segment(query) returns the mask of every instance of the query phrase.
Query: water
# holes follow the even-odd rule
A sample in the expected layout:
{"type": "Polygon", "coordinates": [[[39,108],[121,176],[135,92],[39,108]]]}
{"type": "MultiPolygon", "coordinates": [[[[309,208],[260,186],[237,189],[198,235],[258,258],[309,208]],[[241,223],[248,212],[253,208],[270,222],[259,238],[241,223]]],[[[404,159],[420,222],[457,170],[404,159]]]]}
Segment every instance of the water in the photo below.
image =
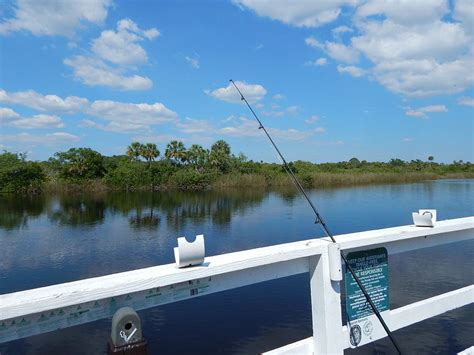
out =
{"type": "MultiPolygon", "coordinates": [[[[313,223],[314,218],[304,201],[291,189],[270,191],[246,189],[196,193],[127,193],[24,197],[0,195],[0,294],[173,262],[173,249],[179,236],[205,235],[207,256],[323,236],[313,223]]],[[[151,353],[170,354],[242,354],[262,352],[311,336],[311,317],[308,275],[304,274],[220,293],[139,312],[151,353]]],[[[474,215],[474,180],[448,180],[410,184],[315,190],[310,192],[334,234],[344,233],[411,224],[411,212],[420,208],[437,208],[439,220],[474,215]]],[[[391,309],[474,283],[474,242],[470,241],[391,256],[389,260],[391,309]]],[[[455,353],[474,344],[474,306],[470,305],[395,332],[402,348],[408,353],[455,353]]],[[[102,320],[96,322],[7,343],[0,345],[0,354],[104,354],[111,320],[102,320]]],[[[392,348],[386,339],[350,353],[390,353],[392,348]]]]}

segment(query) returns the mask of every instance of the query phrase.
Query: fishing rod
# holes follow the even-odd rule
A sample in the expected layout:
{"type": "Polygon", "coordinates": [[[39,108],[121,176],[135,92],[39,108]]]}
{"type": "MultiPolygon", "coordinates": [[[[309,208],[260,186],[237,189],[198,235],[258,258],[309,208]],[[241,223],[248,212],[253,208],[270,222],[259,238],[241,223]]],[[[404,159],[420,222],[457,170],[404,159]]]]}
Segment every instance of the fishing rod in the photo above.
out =
{"type": "MultiPolygon", "coordinates": [[[[315,224],[320,224],[326,236],[330,238],[333,243],[337,243],[333,235],[330,231],[327,225],[308,195],[298,179],[293,172],[282,154],[273,140],[267,130],[242,93],[234,81],[231,78],[230,81],[236,89],[240,95],[241,101],[244,101],[258,123],[259,127],[258,128],[263,130],[269,140],[276,151],[283,164],[285,170],[299,191],[304,197],[313,211],[316,217],[315,224]]],[[[391,332],[380,313],[377,309],[371,298],[357,275],[347,260],[343,252],[341,250],[341,257],[350,273],[353,277],[366,299],[374,313],[380,322],[398,353],[401,355],[402,353],[398,345],[391,332]]]]}

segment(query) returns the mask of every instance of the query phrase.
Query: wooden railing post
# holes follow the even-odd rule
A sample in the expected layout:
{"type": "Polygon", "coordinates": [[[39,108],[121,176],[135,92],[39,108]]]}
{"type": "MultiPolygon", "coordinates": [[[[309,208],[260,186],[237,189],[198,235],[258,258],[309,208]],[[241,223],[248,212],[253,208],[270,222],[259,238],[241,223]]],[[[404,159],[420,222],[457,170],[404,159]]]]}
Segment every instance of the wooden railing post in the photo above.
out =
{"type": "Polygon", "coordinates": [[[319,255],[313,256],[309,258],[310,287],[311,293],[312,317],[314,352],[316,354],[343,354],[344,347],[343,342],[340,289],[340,282],[331,281],[330,276],[328,254],[327,251],[319,255]]]}

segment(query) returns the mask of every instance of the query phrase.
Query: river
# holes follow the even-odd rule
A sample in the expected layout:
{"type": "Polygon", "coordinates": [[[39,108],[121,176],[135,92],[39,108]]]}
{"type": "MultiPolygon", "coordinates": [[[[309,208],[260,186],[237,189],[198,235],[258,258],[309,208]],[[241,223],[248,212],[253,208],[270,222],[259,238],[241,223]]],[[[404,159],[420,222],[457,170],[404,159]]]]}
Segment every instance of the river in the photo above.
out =
{"type": "MultiPolygon", "coordinates": [[[[173,262],[173,250],[177,237],[205,234],[206,254],[212,255],[313,238],[322,235],[306,202],[292,189],[276,190],[241,189],[206,192],[122,193],[23,196],[0,195],[0,294],[173,262]]],[[[304,274],[224,292],[139,312],[151,354],[245,354],[262,352],[311,336],[311,317],[308,275],[304,274]]],[[[313,190],[309,192],[334,234],[338,234],[411,224],[411,212],[423,208],[437,208],[438,220],[474,216],[474,180],[441,180],[418,183],[313,190]]],[[[474,241],[469,241],[389,256],[390,306],[394,308],[474,283],[474,241]]],[[[405,353],[454,353],[474,345],[474,304],[414,325],[394,333],[405,353]]],[[[0,345],[0,354],[104,354],[110,330],[110,319],[91,323],[0,345]]],[[[371,354],[392,352],[390,344],[386,339],[349,353],[371,354]]]]}

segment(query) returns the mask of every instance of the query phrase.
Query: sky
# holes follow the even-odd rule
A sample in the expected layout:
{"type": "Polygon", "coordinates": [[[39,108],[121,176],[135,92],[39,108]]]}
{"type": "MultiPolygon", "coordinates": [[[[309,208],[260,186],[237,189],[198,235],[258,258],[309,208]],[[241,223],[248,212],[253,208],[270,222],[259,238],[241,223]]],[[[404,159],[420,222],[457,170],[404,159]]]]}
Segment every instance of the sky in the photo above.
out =
{"type": "Polygon", "coordinates": [[[42,160],[73,147],[89,147],[107,155],[123,154],[132,141],[156,143],[162,154],[169,140],[178,139],[186,145],[200,144],[208,149],[219,138],[228,141],[234,153],[242,152],[251,160],[277,162],[277,158],[265,136],[229,82],[234,79],[288,160],[306,160],[314,162],[341,161],[356,157],[361,160],[387,161],[393,158],[426,160],[429,155],[439,162],[474,161],[474,0],[398,0],[273,0],[137,1],[111,0],[2,0],[0,7],[0,149],[16,152],[27,152],[30,160],[42,160]]]}

